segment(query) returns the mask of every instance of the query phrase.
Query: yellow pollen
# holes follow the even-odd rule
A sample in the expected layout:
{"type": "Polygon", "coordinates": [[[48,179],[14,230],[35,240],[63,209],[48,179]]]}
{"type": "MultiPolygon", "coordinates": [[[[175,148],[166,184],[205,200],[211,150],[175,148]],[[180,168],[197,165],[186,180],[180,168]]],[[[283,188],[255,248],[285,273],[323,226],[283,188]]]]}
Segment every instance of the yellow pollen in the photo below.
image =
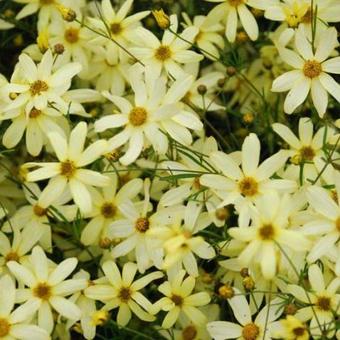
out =
{"type": "Polygon", "coordinates": [[[116,212],[117,211],[115,206],[111,203],[109,202],[105,202],[101,207],[101,214],[106,218],[113,218],[115,216],[116,212]]]}
{"type": "Polygon", "coordinates": [[[43,208],[37,204],[33,206],[33,211],[36,216],[41,217],[46,215],[47,211],[47,209],[43,208]]]}
{"type": "Polygon", "coordinates": [[[30,87],[30,91],[32,96],[36,95],[40,95],[42,91],[43,92],[44,92],[48,90],[48,86],[45,82],[40,80],[37,80],[31,84],[30,87]]]}
{"type": "Polygon", "coordinates": [[[47,283],[43,282],[41,282],[34,288],[33,289],[33,295],[39,298],[44,300],[48,300],[51,296],[51,288],[47,283]]]}
{"type": "Polygon", "coordinates": [[[316,304],[320,310],[321,309],[323,311],[330,311],[331,307],[331,299],[328,297],[320,296],[322,297],[318,297],[316,304]]]}
{"type": "Polygon", "coordinates": [[[35,108],[32,108],[30,112],[29,113],[29,117],[32,118],[36,118],[41,115],[42,112],[40,112],[42,111],[35,108]]]}
{"type": "Polygon", "coordinates": [[[291,14],[287,16],[286,19],[287,22],[289,27],[292,28],[296,28],[299,24],[300,22],[300,18],[295,14],[291,14]]]}
{"type": "Polygon", "coordinates": [[[9,322],[4,318],[0,318],[0,338],[5,337],[9,334],[11,326],[9,322]]]}
{"type": "Polygon", "coordinates": [[[72,44],[77,42],[79,39],[79,29],[70,27],[72,28],[65,29],[64,37],[66,41],[72,44]]]}
{"type": "Polygon", "coordinates": [[[299,151],[300,157],[302,161],[313,161],[313,160],[315,156],[315,152],[312,147],[308,146],[303,146],[299,151]]]}
{"type": "Polygon", "coordinates": [[[250,177],[244,177],[238,184],[239,188],[239,192],[240,191],[242,195],[252,197],[250,196],[255,196],[258,192],[258,184],[256,180],[254,178],[250,177]]]}
{"type": "Polygon", "coordinates": [[[136,230],[142,233],[145,233],[149,228],[150,224],[148,219],[146,218],[138,218],[135,224],[135,226],[136,230]]]}
{"type": "Polygon", "coordinates": [[[234,7],[236,7],[244,3],[246,1],[242,0],[228,0],[229,4],[234,7]]]}
{"type": "Polygon", "coordinates": [[[263,240],[271,240],[274,238],[275,234],[275,230],[272,224],[264,224],[261,228],[260,227],[258,231],[259,237],[263,240]]]}
{"type": "Polygon", "coordinates": [[[131,124],[132,125],[137,127],[142,125],[146,122],[147,118],[147,111],[142,107],[136,107],[132,109],[129,114],[129,121],[131,124]]]}
{"type": "Polygon", "coordinates": [[[111,33],[115,35],[118,35],[120,32],[121,34],[122,28],[120,23],[112,23],[110,26],[111,33]]]}
{"type": "Polygon", "coordinates": [[[73,176],[76,170],[76,166],[75,165],[72,161],[68,160],[66,160],[60,164],[61,168],[60,172],[61,174],[69,179],[73,176]]]}
{"type": "Polygon", "coordinates": [[[183,303],[183,298],[181,296],[173,294],[171,298],[171,299],[174,303],[177,306],[181,306],[183,303]]]}
{"type": "Polygon", "coordinates": [[[185,340],[194,340],[196,337],[198,332],[194,325],[190,325],[183,329],[182,334],[182,339],[185,340]]]}
{"type": "Polygon", "coordinates": [[[129,301],[131,296],[131,292],[129,288],[124,287],[122,288],[121,288],[118,295],[119,299],[123,302],[127,302],[129,301]]]}
{"type": "Polygon", "coordinates": [[[171,58],[172,53],[169,47],[164,45],[160,45],[162,46],[159,46],[155,53],[155,58],[159,60],[160,61],[164,61],[170,58],[171,58]]]}
{"type": "Polygon", "coordinates": [[[10,252],[6,255],[5,260],[6,262],[13,261],[18,262],[20,258],[18,254],[17,253],[12,251],[13,252],[10,252]]]}
{"type": "Polygon", "coordinates": [[[253,323],[249,323],[243,327],[242,334],[244,340],[256,340],[259,334],[260,334],[260,330],[258,326],[253,323]]]}
{"type": "Polygon", "coordinates": [[[303,72],[305,76],[311,78],[311,79],[319,76],[322,72],[322,65],[318,61],[312,60],[307,60],[304,65],[303,68],[303,72]]]}

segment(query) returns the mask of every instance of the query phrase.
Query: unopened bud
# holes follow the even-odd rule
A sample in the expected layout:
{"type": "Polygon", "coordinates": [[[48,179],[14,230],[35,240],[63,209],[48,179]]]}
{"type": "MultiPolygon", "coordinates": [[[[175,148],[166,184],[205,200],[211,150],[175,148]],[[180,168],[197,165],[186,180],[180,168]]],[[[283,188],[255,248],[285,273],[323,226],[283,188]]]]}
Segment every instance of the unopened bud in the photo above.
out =
{"type": "Polygon", "coordinates": [[[57,7],[62,16],[65,21],[70,22],[74,21],[76,18],[76,12],[70,8],[68,8],[64,6],[59,4],[57,7]]]}
{"type": "Polygon", "coordinates": [[[249,38],[246,32],[242,31],[241,31],[237,33],[236,37],[236,41],[239,43],[243,43],[248,41],[249,39],[249,38]]]}
{"type": "Polygon", "coordinates": [[[64,53],[65,49],[64,45],[60,43],[57,43],[56,46],[55,44],[53,49],[55,54],[60,55],[62,55],[64,53]]]}
{"type": "Polygon", "coordinates": [[[226,72],[228,76],[232,76],[236,74],[236,70],[237,71],[235,67],[231,66],[229,66],[228,68],[227,66],[226,72]]]}
{"type": "Polygon", "coordinates": [[[220,78],[217,82],[218,87],[223,88],[225,84],[226,80],[226,78],[220,78]]]}
{"type": "Polygon", "coordinates": [[[156,10],[152,11],[152,13],[159,27],[164,30],[169,28],[170,26],[170,19],[168,15],[166,14],[165,13],[163,9],[159,9],[161,10],[156,10]]]}
{"type": "Polygon", "coordinates": [[[235,293],[233,288],[231,286],[227,285],[222,285],[218,290],[219,295],[223,298],[226,299],[232,298],[233,297],[235,293]]]}
{"type": "Polygon", "coordinates": [[[254,289],[255,287],[255,283],[253,279],[249,276],[248,276],[244,278],[242,282],[243,284],[243,286],[246,290],[250,291],[254,289]]]}
{"type": "Polygon", "coordinates": [[[284,309],[284,313],[287,315],[293,315],[297,312],[298,308],[292,303],[288,304],[287,304],[284,309]]]}
{"type": "Polygon", "coordinates": [[[254,120],[254,115],[251,113],[247,113],[243,115],[243,121],[247,124],[251,124],[254,120]]]}
{"type": "Polygon", "coordinates": [[[201,95],[205,95],[207,91],[207,87],[204,85],[202,84],[197,87],[197,92],[201,95]]]}
{"type": "Polygon", "coordinates": [[[248,268],[242,268],[240,272],[240,275],[244,278],[248,277],[249,275],[249,273],[248,268]]]}
{"type": "Polygon", "coordinates": [[[48,32],[47,30],[44,30],[40,32],[37,38],[37,44],[39,49],[41,53],[45,53],[49,47],[49,40],[48,42],[49,37],[48,32]]]}

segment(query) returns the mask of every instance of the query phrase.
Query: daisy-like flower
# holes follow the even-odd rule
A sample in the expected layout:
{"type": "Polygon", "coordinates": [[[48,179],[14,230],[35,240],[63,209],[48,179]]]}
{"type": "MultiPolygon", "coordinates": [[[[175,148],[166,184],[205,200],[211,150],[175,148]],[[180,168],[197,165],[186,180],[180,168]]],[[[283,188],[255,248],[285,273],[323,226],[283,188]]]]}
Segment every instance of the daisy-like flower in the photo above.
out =
{"type": "Polygon", "coordinates": [[[195,38],[194,43],[201,49],[203,54],[209,59],[214,60],[218,59],[220,54],[219,50],[223,50],[224,46],[224,42],[223,38],[220,33],[223,31],[223,27],[221,23],[216,22],[216,18],[211,15],[203,16],[204,15],[195,16],[192,21],[187,14],[183,12],[183,18],[185,22],[185,26],[188,27],[192,26],[197,27],[199,31],[195,38]]]}
{"type": "Polygon", "coordinates": [[[19,282],[29,288],[22,290],[21,301],[27,301],[22,304],[22,308],[28,309],[34,314],[38,311],[38,325],[50,333],[53,330],[54,320],[52,312],[52,308],[65,318],[73,320],[79,320],[81,313],[80,309],[72,302],[64,297],[74,293],[86,287],[86,280],[80,279],[76,280],[72,279],[65,280],[74,270],[78,262],[76,258],[70,258],[63,261],[53,269],[41,247],[35,246],[29,259],[29,265],[22,265],[13,261],[8,261],[7,266],[19,282]]]}
{"type": "MultiPolygon", "coordinates": [[[[183,64],[196,63],[202,60],[203,56],[193,51],[189,50],[193,42],[199,31],[196,27],[192,26],[185,28],[183,32],[176,35],[169,30],[165,30],[161,41],[152,33],[148,30],[144,28],[140,28],[136,29],[135,33],[138,38],[137,45],[142,45],[142,47],[134,47],[129,50],[140,60],[146,65],[146,66],[153,74],[155,79],[161,75],[162,69],[176,79],[184,75],[183,64]]],[[[178,27],[178,20],[177,15],[171,15],[170,20],[170,27],[173,32],[177,33],[178,27]]]]}
{"type": "Polygon", "coordinates": [[[255,200],[264,195],[269,191],[274,190],[286,191],[286,192],[294,190],[297,182],[283,179],[271,179],[274,173],[283,167],[289,155],[284,151],[280,151],[267,159],[259,165],[260,153],[260,142],[258,138],[255,134],[251,133],[244,141],[242,148],[242,160],[241,169],[236,161],[231,156],[219,151],[211,153],[210,158],[217,169],[221,171],[223,175],[217,174],[210,174],[202,175],[200,179],[200,184],[211,188],[223,201],[220,206],[226,206],[233,203],[239,214],[239,224],[246,225],[245,221],[249,220],[250,208],[255,200]]]}
{"type": "Polygon", "coordinates": [[[299,300],[307,305],[306,307],[299,309],[295,316],[300,320],[306,321],[312,319],[309,326],[312,336],[317,338],[321,336],[321,334],[327,334],[327,338],[334,336],[335,330],[332,324],[334,321],[334,316],[338,313],[340,301],[340,296],[337,292],[340,285],[340,280],[338,277],[333,279],[326,288],[324,276],[318,265],[314,264],[308,268],[308,278],[312,288],[312,292],[307,291],[299,285],[288,285],[288,291],[299,300]]]}
{"type": "Polygon", "coordinates": [[[162,226],[154,228],[149,233],[160,239],[164,240],[163,246],[166,253],[163,264],[163,268],[172,272],[176,272],[183,266],[190,275],[195,277],[199,276],[197,263],[194,254],[203,259],[212,259],[215,255],[215,249],[201,236],[196,236],[195,234],[207,227],[210,223],[210,219],[207,217],[207,213],[201,213],[202,206],[193,201],[189,201],[185,209],[179,210],[176,216],[176,220],[171,227],[167,226],[162,226]]]}
{"type": "Polygon", "coordinates": [[[287,315],[286,319],[284,319],[277,321],[272,324],[272,334],[273,338],[278,338],[288,340],[309,340],[310,338],[308,328],[305,324],[295,317],[291,315],[287,315]]]}
{"type": "Polygon", "coordinates": [[[81,235],[81,242],[85,245],[91,245],[99,243],[103,239],[107,237],[109,225],[114,221],[119,219],[122,216],[121,209],[122,204],[130,199],[134,199],[142,189],[142,180],[138,178],[133,179],[125,184],[118,190],[118,177],[116,174],[108,175],[112,181],[111,185],[102,189],[102,194],[94,190],[90,191],[93,198],[93,209],[90,215],[91,219],[89,223],[84,228],[81,235]]]}
{"type": "Polygon", "coordinates": [[[290,200],[290,196],[286,195],[281,199],[277,193],[274,191],[268,193],[256,201],[256,209],[252,209],[252,223],[250,227],[246,227],[229,228],[228,233],[237,240],[242,241],[247,243],[246,248],[242,251],[238,257],[238,261],[246,268],[251,262],[260,262],[262,272],[265,278],[269,280],[275,276],[280,256],[285,256],[281,253],[281,249],[277,245],[284,246],[296,251],[307,251],[310,247],[310,241],[297,230],[288,229],[289,225],[289,218],[292,208],[292,203],[290,200]]]}
{"type": "Polygon", "coordinates": [[[162,243],[150,234],[150,230],[169,224],[172,218],[168,218],[169,211],[160,209],[150,216],[150,180],[147,178],[144,183],[144,201],[133,204],[130,200],[126,200],[120,207],[124,219],[119,219],[111,224],[109,228],[108,234],[113,238],[123,239],[120,243],[115,246],[112,251],[112,255],[114,258],[126,255],[133,250],[135,251],[137,265],[139,272],[144,273],[144,271],[153,265],[160,268],[163,257],[162,243]]]}
{"type": "MultiPolygon", "coordinates": [[[[306,193],[308,201],[313,210],[317,212],[317,215],[312,214],[310,220],[306,222],[302,228],[303,234],[316,237],[315,243],[308,255],[306,259],[310,262],[314,262],[327,253],[338,240],[340,235],[340,176],[337,172],[335,175],[336,191],[335,200],[330,192],[323,188],[316,186],[309,187],[306,193]]],[[[336,264],[340,265],[340,259],[338,259],[336,264]]]]}
{"type": "Polygon", "coordinates": [[[85,289],[85,295],[90,298],[101,301],[105,303],[104,310],[110,311],[111,310],[119,307],[117,318],[117,323],[122,326],[126,326],[131,318],[131,311],[139,318],[144,321],[154,321],[155,317],[151,314],[153,309],[152,303],[143,295],[139,291],[153,281],[164,276],[160,271],[153,272],[144,276],[137,280],[133,281],[137,271],[137,266],[135,263],[129,262],[124,265],[121,274],[116,264],[112,261],[106,261],[102,266],[103,271],[107,280],[105,283],[100,282],[85,289]]]}
{"type": "Polygon", "coordinates": [[[162,323],[162,328],[169,328],[173,326],[177,320],[179,318],[184,315],[191,320],[194,324],[203,325],[207,322],[207,317],[196,307],[207,305],[210,301],[210,295],[206,292],[201,292],[192,294],[196,282],[194,277],[190,276],[185,277],[186,273],[184,270],[180,270],[172,279],[161,284],[157,289],[165,296],[155,303],[153,307],[156,311],[163,310],[167,312],[167,314],[162,323]]]}
{"type": "MultiPolygon", "coordinates": [[[[19,57],[19,61],[13,74],[10,83],[3,88],[9,95],[15,93],[15,99],[4,108],[4,112],[14,109],[24,108],[26,115],[30,115],[32,109],[39,110],[43,110],[47,108],[48,104],[55,104],[63,112],[68,112],[68,104],[62,97],[70,87],[72,78],[81,71],[81,64],[77,63],[69,63],[58,69],[57,71],[53,72],[53,67],[54,59],[51,50],[47,50],[44,55],[40,63],[37,66],[32,59],[28,55],[23,53],[19,57]]],[[[36,112],[34,115],[37,116],[36,112]]]]}
{"type": "Polygon", "coordinates": [[[46,340],[50,339],[48,333],[43,329],[35,325],[27,324],[26,320],[33,316],[34,312],[32,309],[20,306],[13,311],[16,301],[16,290],[14,280],[8,275],[0,277],[0,339],[7,340],[13,339],[24,340],[29,340],[33,339],[40,340],[46,340]]]}
{"type": "Polygon", "coordinates": [[[192,137],[188,129],[199,130],[203,127],[202,123],[193,113],[185,111],[179,103],[190,87],[193,81],[192,76],[187,76],[174,82],[167,92],[166,87],[166,81],[163,77],[156,80],[149,79],[147,74],[144,82],[141,78],[141,70],[134,67],[135,73],[130,72],[130,83],[135,95],[133,105],[126,99],[104,92],[104,95],[118,107],[120,112],[115,114],[106,116],[95,122],[95,131],[101,132],[109,128],[125,127],[123,130],[110,139],[109,144],[111,149],[116,149],[129,141],[128,148],[124,156],[120,157],[120,162],[124,165],[128,165],[136,160],[140,154],[143,148],[151,144],[157,153],[165,154],[168,148],[168,139],[164,132],[168,133],[171,137],[182,144],[189,145],[192,143],[192,137]]]}
{"type": "MultiPolygon", "coordinates": [[[[236,38],[237,29],[238,25],[238,20],[240,19],[242,25],[251,40],[256,40],[259,34],[259,30],[258,25],[254,16],[249,9],[248,6],[253,8],[260,9],[264,9],[265,2],[258,0],[205,0],[207,1],[216,3],[220,3],[208,14],[217,21],[221,20],[222,18],[226,18],[225,34],[229,42],[234,42],[236,38]]],[[[267,0],[267,2],[272,2],[272,0],[267,0]]]]}
{"type": "MultiPolygon", "coordinates": [[[[310,29],[312,22],[312,15],[311,0],[305,0],[293,1],[291,0],[285,0],[281,1],[270,2],[266,7],[265,12],[265,18],[275,21],[285,22],[288,27],[297,28],[301,23],[306,29],[310,29]]],[[[326,24],[332,22],[338,22],[340,18],[339,12],[340,8],[339,3],[335,0],[313,0],[314,11],[314,15],[318,15],[316,20],[317,28],[322,27],[326,27],[326,24]]]]}
{"type": "Polygon", "coordinates": [[[25,229],[21,232],[15,225],[12,225],[13,238],[11,242],[7,236],[2,232],[0,232],[0,273],[5,267],[7,262],[12,261],[16,261],[20,263],[26,256],[36,244],[39,240],[43,233],[42,229],[34,228],[30,227],[25,229]]]}
{"type": "Polygon", "coordinates": [[[65,205],[71,198],[70,194],[66,193],[55,200],[51,202],[51,197],[47,197],[43,195],[39,187],[36,183],[26,183],[23,190],[25,197],[29,204],[20,207],[10,219],[10,221],[6,221],[3,225],[2,230],[5,232],[11,232],[13,224],[20,229],[24,229],[25,233],[29,233],[31,229],[35,231],[32,235],[40,231],[41,235],[38,243],[43,247],[45,251],[50,252],[52,251],[52,235],[51,228],[48,217],[53,215],[47,209],[52,205],[67,221],[71,221],[76,217],[77,207],[74,205],[65,205]]]}
{"type": "Polygon", "coordinates": [[[261,309],[254,320],[252,320],[252,313],[245,297],[237,288],[232,288],[235,294],[232,298],[228,299],[228,302],[238,323],[235,323],[227,321],[220,321],[208,322],[207,327],[208,331],[214,340],[236,339],[249,340],[254,340],[271,339],[271,327],[275,320],[280,317],[280,313],[278,304],[279,299],[272,300],[265,306],[261,309]]]}
{"type": "Polygon", "coordinates": [[[101,18],[88,18],[90,23],[95,29],[99,29],[103,34],[107,35],[117,42],[120,46],[109,39],[102,37],[97,37],[92,40],[90,44],[106,45],[110,54],[118,57],[121,62],[131,57],[119,46],[125,47],[123,48],[130,50],[129,46],[131,42],[135,44],[136,42],[134,33],[137,27],[140,26],[140,21],[148,15],[151,11],[144,11],[127,16],[133,4],[133,0],[126,0],[117,12],[113,8],[110,0],[103,0],[101,4],[101,18]]]}
{"type": "Polygon", "coordinates": [[[272,92],[284,92],[289,91],[284,103],[284,111],[289,114],[293,113],[306,99],[310,91],[313,103],[321,119],[326,111],[328,104],[328,92],[340,103],[340,86],[328,73],[340,74],[340,57],[328,58],[338,44],[337,37],[337,31],[333,26],[322,32],[314,53],[312,44],[307,38],[303,29],[298,29],[295,36],[295,47],[297,52],[283,47],[279,51],[281,57],[286,63],[295,69],[285,73],[273,81],[272,92]]]}
{"type": "Polygon", "coordinates": [[[103,140],[98,140],[90,145],[84,151],[84,146],[87,133],[87,124],[81,121],[72,131],[70,135],[69,142],[62,136],[56,132],[52,132],[48,134],[49,140],[55,152],[59,162],[52,162],[40,163],[38,162],[26,163],[27,168],[36,167],[40,169],[34,170],[27,174],[26,178],[28,182],[33,182],[51,178],[48,184],[45,188],[42,194],[45,198],[50,197],[51,200],[55,200],[62,195],[66,188],[69,188],[74,201],[82,213],[90,213],[92,209],[92,198],[86,186],[94,186],[103,187],[108,186],[111,182],[109,178],[95,171],[81,168],[92,163],[107,151],[107,142],[103,140]]]}

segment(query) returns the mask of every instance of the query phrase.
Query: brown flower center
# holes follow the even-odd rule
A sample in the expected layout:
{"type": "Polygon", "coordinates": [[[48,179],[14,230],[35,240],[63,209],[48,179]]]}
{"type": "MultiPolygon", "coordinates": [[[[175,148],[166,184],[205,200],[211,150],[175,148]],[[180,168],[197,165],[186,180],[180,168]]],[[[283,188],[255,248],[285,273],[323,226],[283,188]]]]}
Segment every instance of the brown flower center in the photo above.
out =
{"type": "Polygon", "coordinates": [[[10,252],[6,255],[5,260],[6,262],[13,261],[18,262],[20,258],[18,254],[16,252],[12,251],[10,252]]]}
{"type": "Polygon", "coordinates": [[[218,208],[215,212],[215,215],[217,219],[221,221],[225,221],[229,216],[229,212],[227,208],[223,207],[222,208],[218,208]]]}
{"type": "Polygon", "coordinates": [[[41,282],[34,288],[33,289],[33,295],[39,298],[44,300],[48,300],[51,296],[52,292],[51,293],[51,288],[47,283],[43,282],[41,282]]]}
{"type": "Polygon", "coordinates": [[[105,202],[101,207],[101,213],[104,217],[108,219],[109,218],[113,218],[115,215],[117,210],[115,206],[111,203],[109,202],[105,202]]]}
{"type": "Polygon", "coordinates": [[[274,238],[275,234],[275,230],[272,224],[264,224],[264,225],[260,227],[258,231],[259,237],[263,240],[271,240],[274,238]]]}
{"type": "Polygon", "coordinates": [[[238,183],[239,189],[242,195],[252,197],[250,196],[255,196],[258,192],[258,184],[256,180],[254,178],[250,177],[245,177],[238,183]]]}
{"type": "Polygon", "coordinates": [[[158,47],[155,53],[155,58],[159,60],[160,61],[164,61],[170,58],[172,54],[170,48],[168,46],[162,45],[158,47]]]}
{"type": "Polygon", "coordinates": [[[196,337],[198,332],[197,331],[196,327],[192,325],[190,325],[185,328],[184,328],[182,332],[182,336],[183,340],[194,340],[196,337]]]}
{"type": "Polygon", "coordinates": [[[150,227],[150,223],[148,219],[146,218],[138,218],[135,224],[135,227],[137,231],[141,233],[145,233],[149,228],[150,227]]]}
{"type": "Polygon", "coordinates": [[[303,68],[304,75],[307,77],[312,78],[318,77],[321,74],[322,70],[322,65],[318,61],[312,60],[307,60],[304,65],[303,68]]]}
{"type": "Polygon", "coordinates": [[[318,306],[318,308],[324,311],[329,311],[331,308],[331,299],[328,297],[320,296],[322,297],[318,297],[316,305],[318,306]]]}
{"type": "Polygon", "coordinates": [[[234,7],[236,7],[244,3],[244,0],[228,0],[229,4],[234,7]]]}
{"type": "Polygon", "coordinates": [[[260,333],[260,330],[258,326],[253,323],[250,323],[244,326],[242,331],[242,335],[245,340],[256,340],[256,339],[260,333]]]}
{"type": "Polygon", "coordinates": [[[298,337],[303,336],[305,334],[306,330],[304,327],[297,327],[293,329],[294,336],[295,334],[298,337]]]}
{"type": "Polygon", "coordinates": [[[37,204],[33,206],[33,211],[36,216],[41,217],[45,215],[46,215],[47,211],[47,209],[43,208],[37,204]]]}
{"type": "Polygon", "coordinates": [[[147,112],[143,107],[136,107],[132,109],[129,114],[129,122],[134,126],[140,126],[144,124],[146,122],[148,113],[147,112]]]}
{"type": "Polygon", "coordinates": [[[70,27],[71,28],[66,29],[64,35],[64,37],[67,42],[72,44],[78,42],[79,38],[79,29],[70,27]]]}
{"type": "Polygon", "coordinates": [[[0,336],[1,338],[7,336],[9,334],[11,326],[9,322],[4,318],[0,318],[0,336]]]}
{"type": "Polygon", "coordinates": [[[335,225],[338,232],[340,233],[340,218],[339,216],[335,222],[335,225]]]}
{"type": "Polygon", "coordinates": [[[130,300],[131,296],[131,292],[129,288],[123,287],[122,287],[119,292],[118,296],[121,301],[126,303],[127,302],[130,300]]]}
{"type": "Polygon", "coordinates": [[[301,148],[299,152],[300,153],[300,157],[302,161],[313,161],[313,160],[315,156],[315,152],[312,147],[308,146],[305,146],[301,148]]]}
{"type": "Polygon", "coordinates": [[[115,35],[117,35],[122,32],[122,27],[120,23],[112,23],[110,26],[111,33],[115,35]]]}
{"type": "Polygon", "coordinates": [[[42,111],[35,108],[32,108],[30,112],[29,113],[29,117],[32,118],[36,118],[41,115],[42,112],[40,112],[42,111]]]}
{"type": "Polygon", "coordinates": [[[76,170],[76,166],[75,165],[72,161],[68,160],[66,160],[60,164],[61,168],[60,172],[61,174],[69,179],[73,176],[76,170]]]}
{"type": "Polygon", "coordinates": [[[183,298],[181,296],[173,294],[171,298],[171,299],[174,303],[177,306],[181,306],[183,303],[183,298]]]}
{"type": "Polygon", "coordinates": [[[31,84],[30,87],[30,91],[32,96],[36,95],[40,95],[42,91],[43,92],[44,92],[48,90],[48,86],[46,82],[39,80],[37,80],[31,84]]]}

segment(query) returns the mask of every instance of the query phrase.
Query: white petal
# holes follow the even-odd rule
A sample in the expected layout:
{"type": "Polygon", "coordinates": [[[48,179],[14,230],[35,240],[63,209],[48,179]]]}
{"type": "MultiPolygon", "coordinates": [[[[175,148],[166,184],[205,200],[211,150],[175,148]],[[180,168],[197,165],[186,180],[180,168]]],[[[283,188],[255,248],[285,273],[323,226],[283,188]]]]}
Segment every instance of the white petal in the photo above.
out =
{"type": "Polygon", "coordinates": [[[293,113],[297,107],[301,105],[305,100],[310,90],[311,84],[311,79],[309,78],[303,78],[298,82],[294,85],[294,86],[289,92],[286,98],[284,105],[284,111],[289,114],[293,113]]]}

